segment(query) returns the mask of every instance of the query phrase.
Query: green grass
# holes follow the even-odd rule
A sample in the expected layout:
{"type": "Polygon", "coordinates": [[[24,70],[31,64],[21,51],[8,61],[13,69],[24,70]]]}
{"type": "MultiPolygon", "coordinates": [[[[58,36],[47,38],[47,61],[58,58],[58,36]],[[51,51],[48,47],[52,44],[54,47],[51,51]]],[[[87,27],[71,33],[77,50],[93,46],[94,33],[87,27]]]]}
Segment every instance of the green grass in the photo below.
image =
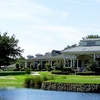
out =
{"type": "Polygon", "coordinates": [[[28,75],[14,75],[12,76],[3,76],[5,77],[1,76],[0,79],[0,87],[23,87],[23,83],[25,79],[27,76],[28,75]]]}
{"type": "MultiPolygon", "coordinates": [[[[86,76],[72,75],[51,75],[51,73],[49,72],[39,72],[40,75],[44,77],[44,76],[48,76],[50,80],[47,81],[52,82],[56,82],[71,83],[91,83],[100,84],[100,76],[86,76]]],[[[11,75],[9,76],[1,76],[0,79],[0,88],[5,87],[23,87],[23,84],[26,78],[29,77],[34,77],[31,75],[11,75]]]]}
{"type": "Polygon", "coordinates": [[[56,77],[55,80],[50,80],[50,82],[57,82],[70,83],[94,83],[92,84],[97,83],[95,84],[100,84],[100,76],[86,76],[72,75],[66,75],[68,76],[64,75],[60,75],[62,76],[54,76],[56,77]]]}

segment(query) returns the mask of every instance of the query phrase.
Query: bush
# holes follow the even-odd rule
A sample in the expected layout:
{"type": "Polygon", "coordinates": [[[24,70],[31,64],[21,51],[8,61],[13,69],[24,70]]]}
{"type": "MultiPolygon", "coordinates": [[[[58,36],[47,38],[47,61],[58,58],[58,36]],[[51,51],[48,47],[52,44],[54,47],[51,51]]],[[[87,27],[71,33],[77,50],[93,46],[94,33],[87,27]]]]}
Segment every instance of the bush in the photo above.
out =
{"type": "Polygon", "coordinates": [[[100,67],[95,67],[95,71],[96,73],[100,73],[100,67]]]}
{"type": "Polygon", "coordinates": [[[0,76],[4,76],[11,75],[22,75],[26,74],[25,71],[3,71],[5,72],[0,72],[0,76]]]}
{"type": "Polygon", "coordinates": [[[26,88],[30,88],[31,78],[26,78],[24,82],[24,87],[26,88]]]}
{"type": "Polygon", "coordinates": [[[48,63],[45,64],[46,68],[47,71],[51,71],[51,65],[48,63]]]}
{"type": "Polygon", "coordinates": [[[34,71],[41,71],[41,69],[34,69],[34,71]]]}
{"type": "Polygon", "coordinates": [[[76,72],[76,75],[100,75],[100,73],[92,72],[76,72]]]}
{"type": "Polygon", "coordinates": [[[69,75],[71,73],[68,71],[53,71],[50,73],[54,74],[63,75],[69,75]]]}
{"type": "Polygon", "coordinates": [[[58,61],[60,62],[56,62],[54,63],[55,69],[55,70],[59,70],[63,71],[63,65],[64,67],[63,63],[65,62],[62,61],[58,61]]]}
{"type": "Polygon", "coordinates": [[[25,68],[21,68],[20,71],[25,71],[25,68]]]}
{"type": "Polygon", "coordinates": [[[64,66],[63,71],[66,71],[72,73],[73,71],[74,70],[70,67],[65,67],[64,66]]]}
{"type": "Polygon", "coordinates": [[[46,71],[46,69],[41,69],[41,71],[46,71]]]}
{"type": "Polygon", "coordinates": [[[16,71],[19,71],[20,70],[19,65],[20,64],[16,64],[16,71]]]}
{"type": "Polygon", "coordinates": [[[41,88],[43,80],[44,79],[40,76],[35,76],[32,78],[26,78],[24,82],[24,87],[29,88],[41,88]]]}
{"type": "Polygon", "coordinates": [[[25,70],[26,74],[31,74],[31,69],[30,68],[26,68],[25,70]]]}
{"type": "Polygon", "coordinates": [[[31,78],[26,78],[24,82],[24,87],[29,88],[41,88],[43,82],[49,80],[53,80],[54,78],[54,76],[52,75],[47,75],[49,76],[43,75],[45,76],[34,76],[31,78]]]}

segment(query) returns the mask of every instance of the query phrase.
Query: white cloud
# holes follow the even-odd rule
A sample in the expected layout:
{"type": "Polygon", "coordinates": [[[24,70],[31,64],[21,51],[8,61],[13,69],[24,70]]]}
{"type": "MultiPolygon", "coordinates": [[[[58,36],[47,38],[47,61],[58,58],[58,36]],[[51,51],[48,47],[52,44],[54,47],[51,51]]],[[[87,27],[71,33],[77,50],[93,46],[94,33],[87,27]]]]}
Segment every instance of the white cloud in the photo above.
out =
{"type": "Polygon", "coordinates": [[[1,14],[0,18],[4,19],[19,20],[24,20],[33,21],[37,21],[41,23],[42,20],[42,22],[46,21],[45,19],[41,17],[40,19],[40,16],[44,16],[50,14],[48,13],[52,13],[52,12],[51,10],[44,7],[38,5],[31,1],[23,0],[17,1],[19,0],[10,0],[8,1],[4,1],[0,2],[0,14],[1,14]],[[7,6],[4,6],[5,5],[7,6]]]}
{"type": "Polygon", "coordinates": [[[84,33],[82,29],[72,28],[74,27],[61,26],[51,25],[47,25],[45,26],[32,26],[32,28],[35,27],[33,28],[37,30],[38,28],[38,31],[39,29],[38,34],[39,32],[40,31],[40,34],[37,36],[41,38],[43,37],[43,39],[50,40],[48,41],[53,41],[57,38],[62,39],[68,41],[66,40],[73,41],[79,41],[80,38],[85,35],[86,37],[87,33],[85,31],[84,33]],[[42,34],[42,33],[45,35],[45,38],[42,34]],[[52,33],[51,35],[49,34],[52,33]],[[42,32],[41,34],[41,30],[42,32]]]}

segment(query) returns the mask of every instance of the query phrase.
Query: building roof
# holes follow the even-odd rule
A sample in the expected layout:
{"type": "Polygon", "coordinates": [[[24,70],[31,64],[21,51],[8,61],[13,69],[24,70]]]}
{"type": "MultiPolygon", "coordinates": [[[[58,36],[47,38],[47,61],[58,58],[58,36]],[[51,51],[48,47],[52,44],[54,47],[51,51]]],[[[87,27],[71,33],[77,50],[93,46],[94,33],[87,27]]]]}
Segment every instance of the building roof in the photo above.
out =
{"type": "Polygon", "coordinates": [[[64,53],[68,53],[66,54],[72,53],[70,54],[75,53],[77,54],[82,53],[100,53],[100,46],[79,46],[71,48],[70,48],[64,51],[61,52],[64,53]]]}
{"type": "Polygon", "coordinates": [[[100,42],[100,38],[91,38],[87,39],[80,40],[83,41],[98,41],[99,40],[100,42]]]}
{"type": "Polygon", "coordinates": [[[61,54],[56,56],[52,56],[48,59],[54,60],[57,60],[64,59],[64,54],[61,54]]]}

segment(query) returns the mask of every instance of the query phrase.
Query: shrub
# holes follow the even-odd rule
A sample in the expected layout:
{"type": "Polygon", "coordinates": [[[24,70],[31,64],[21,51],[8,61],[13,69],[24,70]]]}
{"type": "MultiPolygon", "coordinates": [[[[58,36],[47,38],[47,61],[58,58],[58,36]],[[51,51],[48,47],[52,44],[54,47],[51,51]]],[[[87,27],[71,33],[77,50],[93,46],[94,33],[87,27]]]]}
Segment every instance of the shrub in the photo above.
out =
{"type": "Polygon", "coordinates": [[[46,69],[41,69],[41,71],[46,71],[46,69]]]}
{"type": "Polygon", "coordinates": [[[25,71],[3,71],[5,72],[0,72],[0,76],[4,76],[11,75],[22,75],[26,74],[25,71]]]}
{"type": "Polygon", "coordinates": [[[32,78],[26,78],[24,82],[24,87],[29,88],[41,88],[43,80],[44,79],[40,76],[35,76],[32,78]]]}
{"type": "Polygon", "coordinates": [[[29,88],[41,88],[43,82],[49,80],[53,80],[54,78],[54,76],[52,75],[47,75],[49,76],[45,75],[43,76],[34,76],[31,78],[26,78],[24,82],[24,87],[29,88]]]}
{"type": "Polygon", "coordinates": [[[95,71],[95,67],[98,67],[99,66],[98,61],[90,60],[89,63],[87,63],[85,68],[84,71],[95,71]]]}
{"type": "Polygon", "coordinates": [[[55,70],[59,70],[63,71],[63,63],[65,62],[62,61],[58,61],[60,62],[56,62],[54,63],[55,69],[55,70]]]}
{"type": "Polygon", "coordinates": [[[100,73],[100,67],[95,67],[94,71],[97,73],[100,73]]]}
{"type": "Polygon", "coordinates": [[[34,71],[41,71],[41,69],[34,69],[34,71]]]}
{"type": "Polygon", "coordinates": [[[16,64],[16,70],[19,71],[20,70],[19,65],[20,64],[16,64]]]}
{"type": "Polygon", "coordinates": [[[47,71],[51,71],[51,65],[48,63],[45,64],[46,68],[47,71]]]}
{"type": "Polygon", "coordinates": [[[73,71],[74,70],[70,67],[65,67],[64,66],[63,71],[66,71],[72,73],[73,71]]]}
{"type": "Polygon", "coordinates": [[[30,68],[26,68],[25,70],[26,74],[30,74],[31,73],[31,69],[30,68]]]}
{"type": "Polygon", "coordinates": [[[50,73],[54,74],[63,75],[69,75],[71,73],[67,71],[53,71],[50,73]]]}
{"type": "Polygon", "coordinates": [[[20,71],[25,71],[25,68],[21,68],[20,71]]]}
{"type": "Polygon", "coordinates": [[[24,87],[26,88],[30,88],[31,78],[26,78],[24,82],[24,87]]]}
{"type": "Polygon", "coordinates": [[[76,72],[76,75],[100,75],[100,73],[92,72],[76,72]]]}

